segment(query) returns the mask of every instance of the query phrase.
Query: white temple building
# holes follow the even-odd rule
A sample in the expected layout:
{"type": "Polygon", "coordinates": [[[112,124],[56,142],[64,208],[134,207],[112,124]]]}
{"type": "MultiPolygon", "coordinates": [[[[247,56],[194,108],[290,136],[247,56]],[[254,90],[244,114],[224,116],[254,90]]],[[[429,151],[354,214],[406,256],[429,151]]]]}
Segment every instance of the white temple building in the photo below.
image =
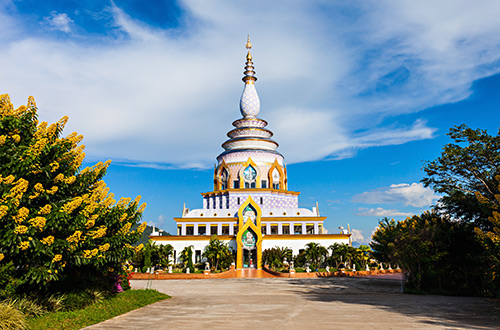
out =
{"type": "Polygon", "coordinates": [[[236,251],[236,268],[262,267],[262,251],[277,246],[291,248],[296,255],[307,243],[315,242],[327,247],[335,243],[350,244],[351,235],[347,230],[339,234],[327,234],[324,228],[325,217],[320,215],[318,206],[308,209],[299,207],[299,192],[288,190],[287,172],[283,154],[277,151],[278,143],[272,139],[273,133],[266,127],[268,123],[264,120],[257,117],[260,111],[260,102],[255,85],[256,78],[250,50],[252,46],[249,39],[246,46],[248,50],[243,80],[244,88],[240,101],[240,112],[243,117],[233,122],[234,128],[227,133],[229,139],[222,144],[224,151],[218,156],[214,172],[214,184],[213,191],[203,193],[203,208],[190,210],[184,207],[182,216],[174,219],[177,224],[177,235],[167,236],[149,236],[157,244],[171,244],[175,249],[174,258],[176,263],[180,262],[179,257],[181,251],[188,246],[194,246],[194,262],[201,262],[201,256],[211,237],[215,235],[236,251]]]}

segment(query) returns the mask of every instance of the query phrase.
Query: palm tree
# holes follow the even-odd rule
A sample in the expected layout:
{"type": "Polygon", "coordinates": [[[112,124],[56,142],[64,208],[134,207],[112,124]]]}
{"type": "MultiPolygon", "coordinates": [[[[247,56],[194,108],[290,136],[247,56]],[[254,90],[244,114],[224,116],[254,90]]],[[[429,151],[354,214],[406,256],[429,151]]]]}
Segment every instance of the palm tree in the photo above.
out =
{"type": "Polygon", "coordinates": [[[318,268],[320,264],[325,257],[328,253],[327,249],[318,243],[311,242],[311,243],[306,244],[306,246],[305,255],[307,260],[310,261],[313,268],[318,268]]]}
{"type": "Polygon", "coordinates": [[[331,254],[331,261],[332,259],[335,263],[335,267],[338,269],[343,260],[342,259],[343,257],[341,251],[341,245],[337,243],[332,244],[334,245],[329,246],[328,250],[329,249],[330,249],[332,253],[331,254]]]}
{"type": "Polygon", "coordinates": [[[207,259],[212,266],[215,265],[215,270],[217,270],[220,263],[223,266],[227,266],[227,264],[233,261],[233,254],[229,248],[227,243],[221,241],[214,235],[210,240],[209,244],[205,248],[203,253],[203,257],[207,259]]]}

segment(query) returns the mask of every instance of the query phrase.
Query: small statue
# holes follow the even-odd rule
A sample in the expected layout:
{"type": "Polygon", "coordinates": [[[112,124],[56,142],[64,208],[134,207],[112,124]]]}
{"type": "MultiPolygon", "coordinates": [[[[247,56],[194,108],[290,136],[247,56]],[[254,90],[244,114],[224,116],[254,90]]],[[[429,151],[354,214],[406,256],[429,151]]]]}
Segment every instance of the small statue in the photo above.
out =
{"type": "Polygon", "coordinates": [[[370,265],[366,264],[366,271],[370,271],[369,266],[370,265]]]}
{"type": "Polygon", "coordinates": [[[172,267],[170,264],[168,267],[168,273],[172,273],[173,271],[172,272],[172,267]]]}
{"type": "Polygon", "coordinates": [[[389,265],[388,270],[392,270],[390,262],[389,265]]]}
{"type": "Polygon", "coordinates": [[[294,261],[291,261],[290,264],[290,270],[293,270],[294,268],[294,261]]]}
{"type": "Polygon", "coordinates": [[[356,264],[353,264],[353,266],[352,271],[355,272],[356,272],[356,264]]]}
{"type": "Polygon", "coordinates": [[[309,273],[311,272],[311,270],[308,264],[306,267],[306,272],[309,273]]]}
{"type": "Polygon", "coordinates": [[[383,263],[380,263],[380,270],[384,270],[383,263]]]}
{"type": "Polygon", "coordinates": [[[186,269],[186,274],[190,274],[190,269],[188,266],[186,269]]]}
{"type": "Polygon", "coordinates": [[[209,262],[205,262],[205,271],[209,271],[210,270],[210,266],[209,262]]]}
{"type": "Polygon", "coordinates": [[[329,273],[330,271],[330,267],[328,266],[327,265],[325,269],[326,271],[327,272],[329,273]]]}

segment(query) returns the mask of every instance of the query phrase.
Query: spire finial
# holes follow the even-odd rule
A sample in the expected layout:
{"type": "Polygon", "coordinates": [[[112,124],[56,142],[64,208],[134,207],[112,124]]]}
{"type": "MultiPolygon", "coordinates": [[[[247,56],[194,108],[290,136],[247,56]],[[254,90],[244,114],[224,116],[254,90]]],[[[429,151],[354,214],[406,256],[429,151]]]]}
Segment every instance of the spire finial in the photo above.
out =
{"type": "Polygon", "coordinates": [[[249,35],[248,34],[247,39],[246,48],[249,49],[253,48],[252,47],[252,44],[251,44],[249,35]]]}

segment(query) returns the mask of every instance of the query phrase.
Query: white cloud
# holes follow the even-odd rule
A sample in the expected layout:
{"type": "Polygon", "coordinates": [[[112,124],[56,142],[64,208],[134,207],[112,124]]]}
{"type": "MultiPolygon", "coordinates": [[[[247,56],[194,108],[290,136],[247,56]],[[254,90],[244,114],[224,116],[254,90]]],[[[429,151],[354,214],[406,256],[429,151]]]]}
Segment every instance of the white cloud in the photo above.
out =
{"type": "Polygon", "coordinates": [[[414,183],[410,184],[403,183],[399,184],[393,184],[388,187],[384,187],[362,193],[354,196],[352,201],[358,203],[376,204],[399,203],[416,207],[427,207],[431,205],[433,201],[438,199],[440,197],[429,188],[424,187],[422,183],[414,183]]]}
{"type": "MultiPolygon", "coordinates": [[[[34,95],[40,109],[40,119],[54,122],[64,115],[71,117],[66,132],[77,131],[85,136],[86,152],[90,159],[105,158],[130,162],[171,164],[184,167],[207,167],[214,161],[232,121],[239,117],[238,104],[243,85],[240,79],[244,63],[246,34],[250,32],[254,46],[253,53],[258,79],[257,86],[262,104],[261,117],[268,120],[283,153],[289,163],[316,160],[328,157],[339,158],[352,157],[359,148],[397,144],[433,137],[434,130],[421,119],[410,125],[392,122],[391,117],[448,102],[455,102],[469,96],[472,81],[500,71],[500,21],[497,14],[500,10],[499,1],[443,1],[438,4],[428,1],[397,1],[363,2],[355,8],[346,6],[343,2],[281,2],[255,1],[249,16],[247,4],[228,0],[215,3],[196,0],[182,1],[182,26],[171,29],[161,29],[146,25],[112,4],[113,27],[122,33],[116,39],[92,43],[84,38],[64,40],[24,34],[21,25],[12,18],[0,23],[0,42],[0,90],[10,94],[16,106],[25,103],[28,95],[34,95]]],[[[51,26],[73,36],[78,29],[67,14],[54,12],[47,20],[51,26]]]]}
{"type": "Polygon", "coordinates": [[[361,230],[355,229],[351,229],[351,231],[352,237],[351,235],[352,240],[360,243],[365,243],[366,241],[366,240],[363,235],[361,230]]]}
{"type": "Polygon", "coordinates": [[[405,217],[414,215],[412,213],[402,212],[399,211],[394,209],[390,210],[387,210],[380,207],[376,207],[378,208],[369,208],[371,209],[363,208],[359,208],[358,211],[357,215],[362,216],[367,216],[386,217],[405,217]]]}
{"type": "Polygon", "coordinates": [[[53,28],[57,30],[59,30],[66,33],[70,33],[71,31],[71,26],[70,26],[74,21],[65,13],[60,13],[58,14],[57,12],[53,11],[49,17],[45,17],[44,20],[53,28]]]}

